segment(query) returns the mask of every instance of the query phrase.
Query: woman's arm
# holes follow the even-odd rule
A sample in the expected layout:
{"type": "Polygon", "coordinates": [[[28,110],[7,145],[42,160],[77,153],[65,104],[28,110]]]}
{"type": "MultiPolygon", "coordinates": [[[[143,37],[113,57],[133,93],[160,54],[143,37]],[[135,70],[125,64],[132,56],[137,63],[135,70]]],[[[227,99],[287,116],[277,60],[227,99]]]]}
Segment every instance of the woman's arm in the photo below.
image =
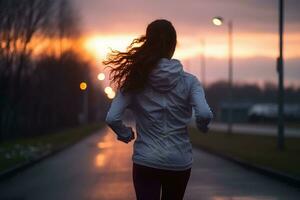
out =
{"type": "Polygon", "coordinates": [[[197,128],[201,131],[203,132],[207,132],[208,130],[208,125],[213,117],[213,115],[209,106],[207,103],[205,96],[204,90],[199,81],[196,77],[193,76],[193,78],[190,93],[190,102],[194,109],[196,121],[197,128]]]}
{"type": "Polygon", "coordinates": [[[108,125],[117,135],[117,139],[126,143],[127,143],[134,139],[134,133],[131,127],[129,127],[125,126],[122,120],[122,116],[126,108],[129,106],[131,98],[129,94],[125,94],[121,93],[118,89],[116,96],[113,100],[110,107],[105,120],[108,125]]]}

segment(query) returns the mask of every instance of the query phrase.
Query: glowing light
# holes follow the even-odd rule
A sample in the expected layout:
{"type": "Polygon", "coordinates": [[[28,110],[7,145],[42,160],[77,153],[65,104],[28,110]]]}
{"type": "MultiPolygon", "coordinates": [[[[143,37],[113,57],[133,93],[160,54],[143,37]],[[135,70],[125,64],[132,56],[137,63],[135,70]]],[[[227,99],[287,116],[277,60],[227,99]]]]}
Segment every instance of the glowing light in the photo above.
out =
{"type": "Polygon", "coordinates": [[[223,23],[223,19],[220,17],[214,17],[212,20],[213,24],[217,26],[221,26],[223,23]]]}
{"type": "Polygon", "coordinates": [[[108,148],[112,146],[113,145],[112,142],[100,142],[97,144],[98,148],[103,149],[104,148],[108,148]]]}
{"type": "Polygon", "coordinates": [[[99,81],[100,80],[101,81],[105,79],[105,74],[103,73],[99,73],[97,77],[99,81]]]}
{"type": "Polygon", "coordinates": [[[80,88],[80,90],[86,90],[87,88],[87,83],[85,82],[81,82],[79,86],[80,88]]]}
{"type": "Polygon", "coordinates": [[[106,159],[105,155],[101,154],[98,154],[96,157],[95,162],[96,166],[101,167],[105,164],[105,159],[106,159]]]}
{"type": "Polygon", "coordinates": [[[113,99],[115,96],[116,95],[114,91],[111,91],[111,92],[107,94],[107,96],[109,99],[113,99]]]}
{"type": "Polygon", "coordinates": [[[104,92],[107,94],[111,93],[113,91],[111,87],[107,86],[109,87],[105,87],[104,92]]]}
{"type": "Polygon", "coordinates": [[[137,37],[138,36],[124,35],[107,36],[103,35],[104,36],[96,35],[97,36],[92,36],[87,38],[84,43],[84,45],[87,51],[91,53],[96,59],[97,60],[101,60],[99,61],[106,59],[107,55],[111,52],[111,49],[113,49],[121,51],[126,51],[126,49],[130,44],[135,37],[137,37]]]}
{"type": "MultiPolygon", "coordinates": [[[[271,33],[236,33],[235,35],[234,54],[235,58],[265,57],[276,58],[277,54],[276,48],[277,34],[271,33]]],[[[107,57],[105,56],[110,52],[110,48],[122,51],[126,51],[127,46],[131,43],[132,39],[138,37],[138,35],[130,35],[126,33],[120,35],[110,35],[112,36],[98,34],[96,35],[91,35],[84,37],[83,44],[82,44],[87,53],[92,55],[99,64],[107,57]]],[[[183,36],[179,38],[178,46],[176,48],[174,58],[181,59],[187,59],[199,57],[202,47],[199,41],[199,37],[197,36],[183,36]]],[[[226,37],[224,37],[224,32],[213,34],[208,34],[206,37],[207,44],[205,52],[207,57],[220,58],[227,58],[228,52],[227,54],[228,49],[226,37]]],[[[300,34],[298,33],[286,33],[286,51],[285,58],[296,58],[300,57],[300,51],[298,51],[300,34]]],[[[212,19],[212,23],[218,25],[224,25],[224,19],[216,17],[212,19]]]]}

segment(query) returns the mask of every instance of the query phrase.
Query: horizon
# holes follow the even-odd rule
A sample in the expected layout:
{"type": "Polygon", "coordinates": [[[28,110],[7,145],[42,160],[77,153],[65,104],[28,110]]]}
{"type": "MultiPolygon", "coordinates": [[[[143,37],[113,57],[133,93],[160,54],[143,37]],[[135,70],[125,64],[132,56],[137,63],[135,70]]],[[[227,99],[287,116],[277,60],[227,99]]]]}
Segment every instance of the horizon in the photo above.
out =
{"type": "MultiPolygon", "coordinates": [[[[119,1],[101,1],[91,0],[83,1],[73,0],[80,14],[85,48],[93,57],[101,72],[103,68],[101,62],[109,51],[109,47],[113,49],[124,51],[133,39],[144,34],[147,24],[158,18],[164,18],[170,20],[177,31],[178,43],[174,57],[182,61],[185,70],[197,75],[201,80],[200,68],[203,49],[201,42],[205,40],[206,70],[206,81],[210,83],[227,78],[227,29],[226,24],[220,27],[216,27],[210,22],[213,16],[222,16],[227,23],[229,18],[233,20],[234,55],[233,62],[234,82],[277,82],[276,63],[276,58],[278,54],[278,26],[277,3],[272,1],[242,1],[231,0],[225,3],[218,0],[208,1],[191,1],[183,2],[179,1],[149,2],[140,2],[136,0],[127,1],[125,5],[119,1]],[[199,7],[200,12],[196,12],[199,7]]],[[[300,51],[296,51],[300,45],[300,14],[297,10],[300,6],[300,1],[290,0],[286,2],[285,17],[285,60],[285,81],[286,85],[300,86],[300,51]]]]}

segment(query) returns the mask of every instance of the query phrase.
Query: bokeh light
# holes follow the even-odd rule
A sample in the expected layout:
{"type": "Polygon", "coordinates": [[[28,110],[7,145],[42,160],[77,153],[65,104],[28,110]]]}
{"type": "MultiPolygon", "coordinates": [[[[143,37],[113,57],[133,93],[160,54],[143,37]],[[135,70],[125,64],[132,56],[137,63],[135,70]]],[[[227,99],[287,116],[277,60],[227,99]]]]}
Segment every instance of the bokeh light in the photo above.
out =
{"type": "Polygon", "coordinates": [[[115,96],[116,95],[114,91],[112,91],[108,93],[107,96],[109,99],[113,99],[115,96]]]}
{"type": "Polygon", "coordinates": [[[214,17],[212,20],[213,24],[217,26],[221,26],[223,23],[223,19],[220,17],[214,17]]]}
{"type": "Polygon", "coordinates": [[[105,74],[103,73],[99,73],[97,77],[99,81],[100,80],[101,81],[105,79],[105,74]]]}
{"type": "Polygon", "coordinates": [[[87,83],[85,82],[81,82],[79,86],[80,88],[80,90],[86,90],[87,88],[87,83]]]}
{"type": "Polygon", "coordinates": [[[107,86],[106,88],[105,86],[104,92],[107,94],[111,93],[113,90],[111,87],[107,86]]]}

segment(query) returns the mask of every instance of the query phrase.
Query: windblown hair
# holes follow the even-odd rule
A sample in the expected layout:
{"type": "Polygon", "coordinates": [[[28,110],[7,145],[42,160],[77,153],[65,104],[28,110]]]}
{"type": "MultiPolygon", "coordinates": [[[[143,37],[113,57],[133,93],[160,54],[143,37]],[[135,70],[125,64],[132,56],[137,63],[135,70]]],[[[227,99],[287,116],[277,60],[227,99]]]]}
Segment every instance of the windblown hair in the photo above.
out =
{"type": "Polygon", "coordinates": [[[128,47],[126,52],[121,52],[113,49],[107,60],[102,62],[110,68],[111,68],[110,75],[110,79],[112,83],[117,85],[117,88],[122,90],[124,92],[138,92],[144,89],[147,83],[150,72],[154,69],[158,62],[162,58],[171,58],[175,50],[176,44],[176,32],[173,26],[169,21],[162,19],[156,20],[149,24],[146,31],[146,35],[139,38],[134,39],[128,47]]]}

